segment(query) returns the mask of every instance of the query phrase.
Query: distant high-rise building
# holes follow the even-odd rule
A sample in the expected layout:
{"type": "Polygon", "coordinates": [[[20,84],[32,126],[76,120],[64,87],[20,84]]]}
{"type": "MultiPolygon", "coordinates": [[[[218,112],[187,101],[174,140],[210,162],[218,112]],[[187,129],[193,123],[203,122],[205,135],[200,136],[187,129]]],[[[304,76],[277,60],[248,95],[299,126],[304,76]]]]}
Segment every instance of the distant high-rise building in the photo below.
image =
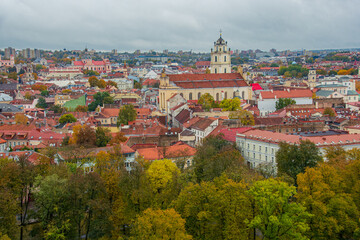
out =
{"type": "Polygon", "coordinates": [[[227,43],[222,37],[221,32],[220,35],[219,39],[215,42],[214,43],[214,49],[211,49],[211,61],[210,65],[211,69],[211,73],[231,73],[231,66],[230,47],[228,50],[227,43]]]}
{"type": "Polygon", "coordinates": [[[141,51],[139,50],[137,50],[133,53],[136,55],[140,55],[141,53],[141,51]]]}
{"type": "Polygon", "coordinates": [[[25,58],[38,58],[42,57],[40,55],[40,50],[36,49],[25,48],[27,49],[23,49],[21,52],[22,56],[25,58]]]}
{"type": "Polygon", "coordinates": [[[15,56],[16,54],[16,52],[14,48],[9,47],[4,49],[5,51],[5,57],[6,59],[10,59],[11,54],[12,55],[15,56]]]}
{"type": "Polygon", "coordinates": [[[270,50],[271,53],[276,53],[277,51],[277,50],[273,48],[271,49],[270,50]]]}

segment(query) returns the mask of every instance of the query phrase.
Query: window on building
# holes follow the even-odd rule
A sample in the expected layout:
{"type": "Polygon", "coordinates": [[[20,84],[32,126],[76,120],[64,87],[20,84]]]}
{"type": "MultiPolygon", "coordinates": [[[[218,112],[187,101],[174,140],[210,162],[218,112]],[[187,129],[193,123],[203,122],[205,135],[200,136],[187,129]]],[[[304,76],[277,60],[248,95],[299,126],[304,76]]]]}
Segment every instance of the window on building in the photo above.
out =
{"type": "Polygon", "coordinates": [[[253,144],[253,150],[255,150],[255,144],[253,144]]]}
{"type": "Polygon", "coordinates": [[[265,149],[266,154],[268,149],[266,146],[265,149]]]}
{"type": "Polygon", "coordinates": [[[189,93],[189,100],[192,100],[192,93],[189,93]]]}
{"type": "Polygon", "coordinates": [[[242,95],[242,99],[245,99],[245,92],[243,90],[242,95]]]}
{"type": "Polygon", "coordinates": [[[201,95],[200,91],[198,94],[198,99],[200,99],[201,95]]]}
{"type": "Polygon", "coordinates": [[[215,73],[217,73],[217,68],[215,68],[215,73]]]}
{"type": "Polygon", "coordinates": [[[226,70],[228,69],[224,68],[224,73],[228,73],[227,72],[226,70]]]}
{"type": "Polygon", "coordinates": [[[256,156],[254,152],[253,154],[253,158],[255,159],[255,155],[256,156]]]}
{"type": "Polygon", "coordinates": [[[215,62],[217,62],[217,56],[215,56],[215,62]]]}
{"type": "Polygon", "coordinates": [[[267,163],[268,160],[268,156],[265,156],[265,160],[267,163]]]}
{"type": "Polygon", "coordinates": [[[224,56],[224,62],[226,62],[226,56],[224,56]]]}
{"type": "Polygon", "coordinates": [[[216,101],[219,101],[219,93],[216,93],[216,101]]]}
{"type": "MultiPolygon", "coordinates": [[[[225,99],[227,99],[227,93],[226,91],[224,95],[225,99]]],[[[225,68],[225,70],[226,70],[226,69],[225,68]]],[[[226,74],[226,71],[225,72],[226,74]]]]}
{"type": "Polygon", "coordinates": [[[259,146],[259,150],[261,153],[261,146],[259,146]]]}

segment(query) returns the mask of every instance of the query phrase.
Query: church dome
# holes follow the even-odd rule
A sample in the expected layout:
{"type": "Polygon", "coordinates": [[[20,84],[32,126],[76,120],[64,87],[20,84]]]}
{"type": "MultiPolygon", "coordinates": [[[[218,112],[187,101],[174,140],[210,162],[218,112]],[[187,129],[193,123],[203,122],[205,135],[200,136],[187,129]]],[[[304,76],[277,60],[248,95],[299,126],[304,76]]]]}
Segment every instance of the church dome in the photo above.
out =
{"type": "Polygon", "coordinates": [[[220,35],[219,39],[215,42],[215,45],[225,45],[226,43],[224,39],[223,39],[221,35],[220,35]]]}

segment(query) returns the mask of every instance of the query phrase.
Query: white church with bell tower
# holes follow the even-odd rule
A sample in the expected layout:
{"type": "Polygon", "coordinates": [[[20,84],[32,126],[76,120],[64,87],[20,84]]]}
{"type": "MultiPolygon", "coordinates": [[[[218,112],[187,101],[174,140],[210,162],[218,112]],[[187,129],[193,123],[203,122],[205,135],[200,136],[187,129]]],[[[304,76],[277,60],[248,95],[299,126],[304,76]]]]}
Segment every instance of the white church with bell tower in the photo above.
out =
{"type": "Polygon", "coordinates": [[[214,49],[211,49],[211,59],[210,68],[211,73],[231,73],[231,59],[230,48],[227,47],[227,42],[222,38],[222,34],[220,29],[220,35],[219,39],[215,42],[214,43],[214,49]]]}

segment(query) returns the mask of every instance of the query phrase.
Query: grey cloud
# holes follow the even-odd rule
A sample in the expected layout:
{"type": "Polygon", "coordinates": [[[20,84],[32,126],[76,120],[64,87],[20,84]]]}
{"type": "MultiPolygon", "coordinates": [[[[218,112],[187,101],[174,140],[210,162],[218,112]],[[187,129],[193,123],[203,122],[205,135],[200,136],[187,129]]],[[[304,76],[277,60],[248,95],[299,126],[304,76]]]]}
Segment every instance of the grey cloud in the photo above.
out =
{"type": "Polygon", "coordinates": [[[106,0],[102,1],[88,0],[22,0],[1,0],[0,5],[0,48],[11,46],[18,48],[29,47],[33,48],[54,49],[64,48],[73,49],[83,49],[86,43],[89,48],[109,50],[114,48],[123,51],[132,51],[136,49],[147,50],[151,49],[160,50],[164,49],[179,50],[209,51],[222,28],[224,37],[232,49],[260,49],[267,50],[271,48],[284,49],[310,49],[360,47],[358,30],[360,23],[357,11],[360,6],[360,1],[356,0],[230,0],[223,1],[207,0],[185,0],[181,1],[151,0],[106,0]]]}

